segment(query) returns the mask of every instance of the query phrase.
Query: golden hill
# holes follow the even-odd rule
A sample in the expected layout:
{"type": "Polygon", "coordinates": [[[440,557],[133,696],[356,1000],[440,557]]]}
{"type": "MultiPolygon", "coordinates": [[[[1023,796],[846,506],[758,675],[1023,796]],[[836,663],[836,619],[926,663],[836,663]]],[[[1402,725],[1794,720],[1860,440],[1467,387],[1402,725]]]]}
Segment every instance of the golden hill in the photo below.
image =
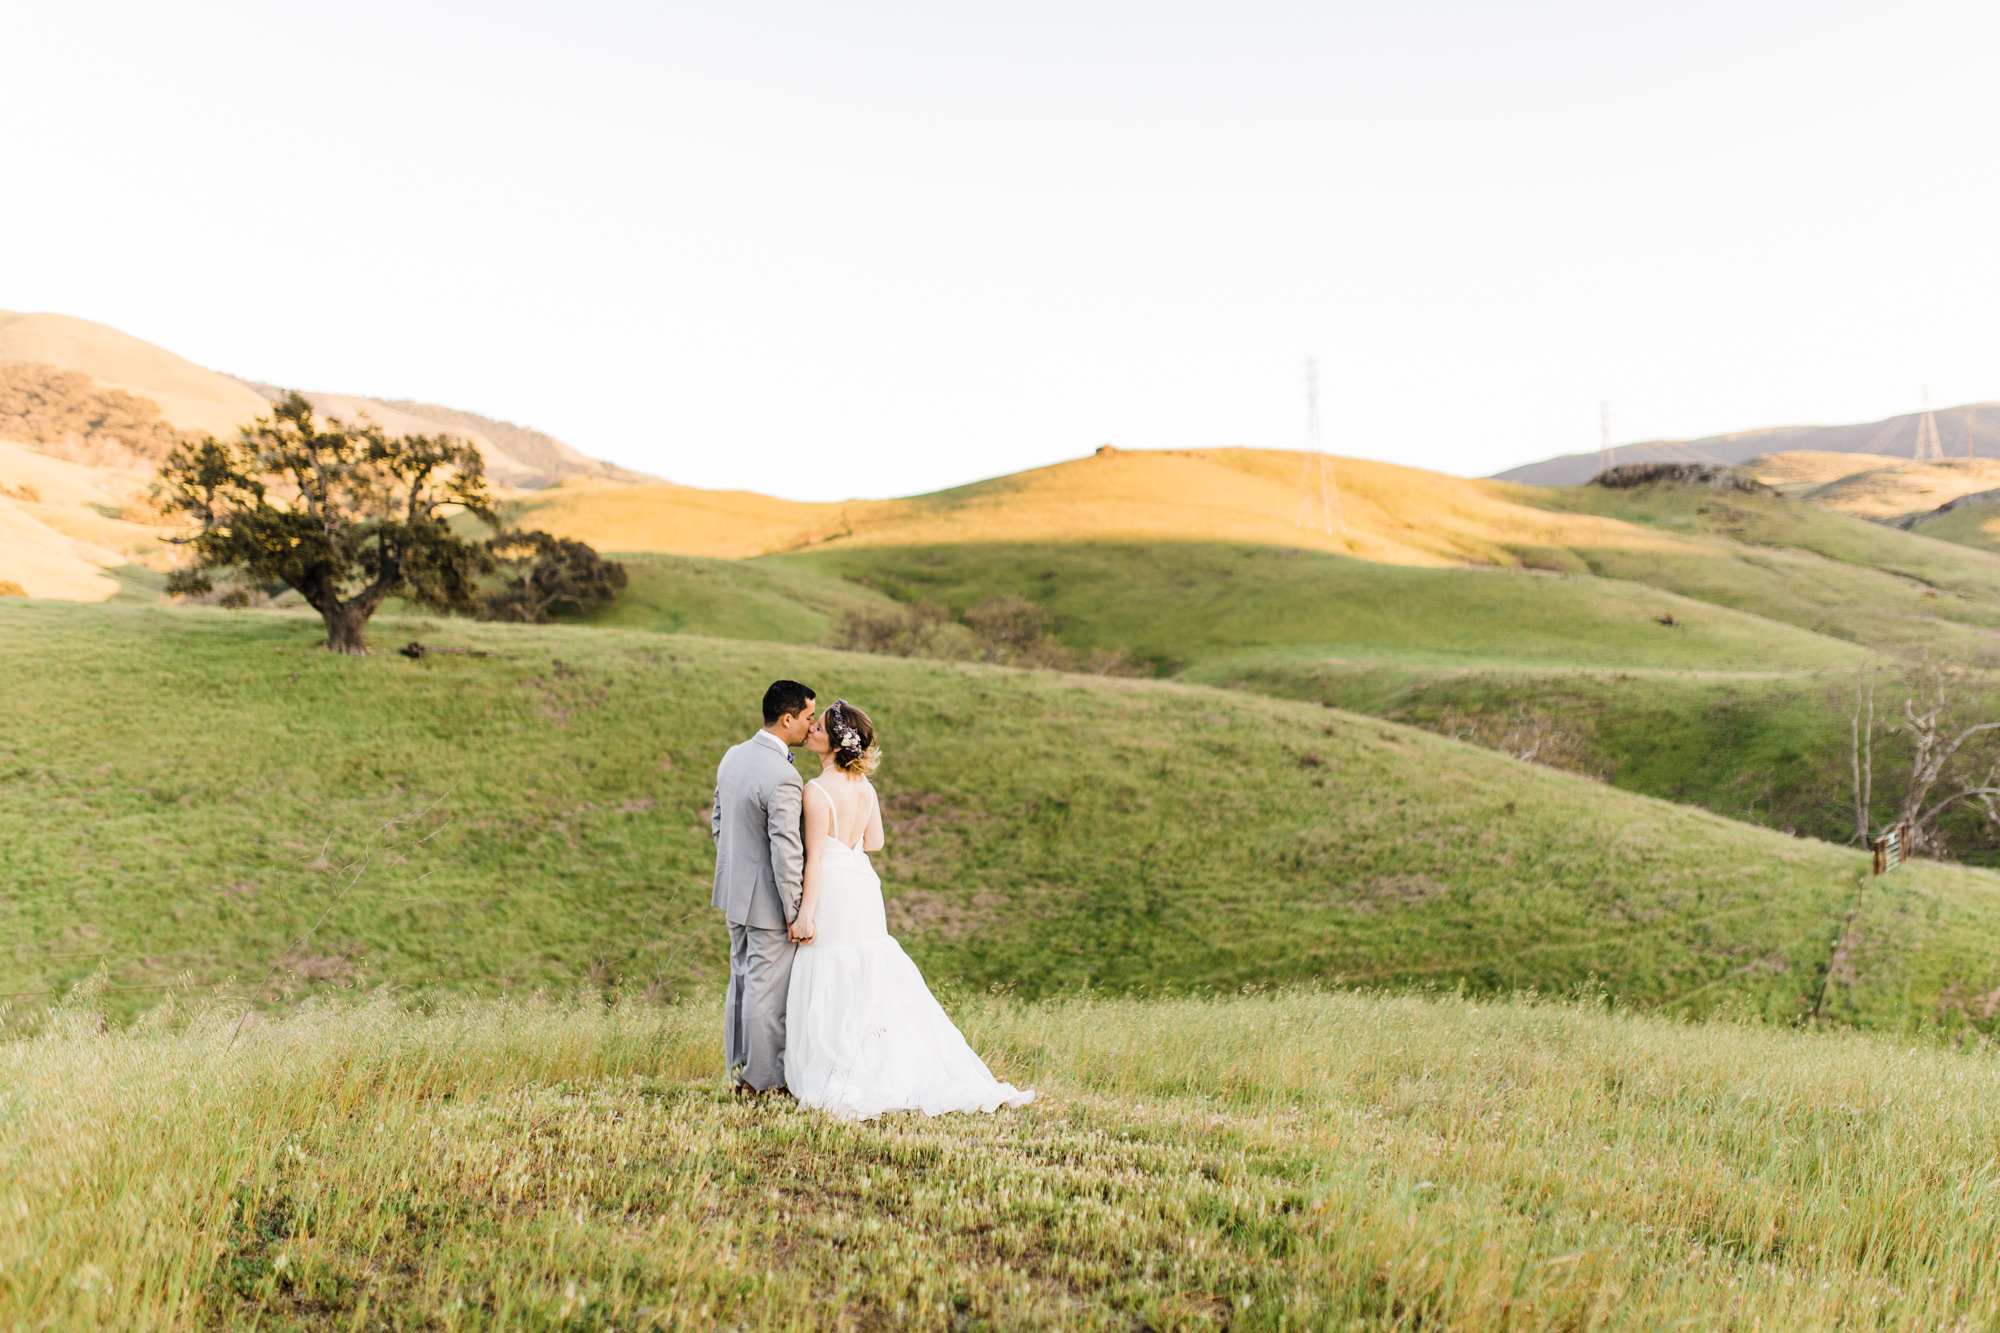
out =
{"type": "Polygon", "coordinates": [[[1886,521],[1929,512],[1958,497],[2000,487],[2000,460],[1979,458],[1924,461],[1902,460],[1880,467],[1856,472],[1802,492],[1800,497],[1867,520],[1886,521]]]}
{"type": "Polygon", "coordinates": [[[1780,492],[1864,519],[1886,522],[1927,514],[1953,499],[2000,487],[2000,458],[1954,458],[1926,461],[1869,453],[1803,449],[1765,453],[1738,465],[1738,469],[1780,492]]]}
{"type": "Polygon", "coordinates": [[[23,314],[0,311],[0,359],[35,362],[88,374],[101,388],[121,390],[153,401],[167,420],[182,430],[232,437],[237,427],[269,409],[266,400],[236,379],[204,368],[153,345],[109,327],[73,317],[47,313],[23,314]]]}
{"type": "MultiPolygon", "coordinates": [[[[25,314],[0,311],[0,361],[29,362],[89,376],[98,389],[122,391],[157,405],[160,416],[179,430],[233,438],[238,427],[267,412],[286,391],[203,368],[159,347],[109,327],[69,316],[47,313],[25,314]]],[[[443,430],[467,438],[481,450],[495,484],[536,486],[569,476],[645,482],[654,478],[589,458],[550,436],[505,422],[423,403],[395,402],[343,394],[307,393],[320,413],[347,418],[369,417],[394,434],[436,434],[443,430]]]]}
{"type": "Polygon", "coordinates": [[[1782,493],[1798,494],[1856,474],[1906,463],[1911,460],[1876,454],[1835,452],[1820,450],[1792,450],[1761,455],[1740,465],[1740,470],[1782,493]]]}
{"type": "Polygon", "coordinates": [[[1379,562],[1408,565],[1537,564],[1543,552],[1568,546],[1678,548],[1683,539],[1599,516],[1552,512],[1520,502],[1513,487],[1362,460],[1331,459],[1345,527],[1330,533],[1296,525],[1302,455],[1290,452],[1227,448],[1201,451],[1114,451],[922,496],[879,501],[793,502],[746,492],[713,492],[672,485],[625,487],[570,483],[521,497],[509,509],[514,521],[611,550],[737,558],[826,545],[904,545],[994,542],[1149,540],[1231,541],[1326,550],[1379,562]]]}
{"type": "MultiPolygon", "coordinates": [[[[537,488],[568,480],[655,483],[657,478],[588,457],[547,434],[469,412],[422,403],[316,391],[301,391],[321,417],[348,421],[371,420],[392,435],[432,435],[448,433],[472,443],[482,454],[488,479],[498,488],[537,488]]],[[[269,402],[281,401],[288,391],[280,386],[244,381],[269,402]]]]}
{"type": "Polygon", "coordinates": [[[1632,462],[1693,462],[1728,466],[1781,453],[1857,453],[1908,460],[1915,457],[1925,433],[1924,420],[1928,414],[1946,451],[1956,456],[1994,456],[2000,453],[2000,403],[1974,403],[1923,413],[1910,413],[1874,422],[1831,426],[1794,426],[1765,428],[1687,440],[1658,440],[1617,446],[1607,455],[1601,450],[1552,458],[1500,472],[1494,479],[1554,487],[1584,484],[1608,466],[1632,462]]]}
{"type": "Polygon", "coordinates": [[[86,466],[49,457],[25,445],[0,442],[0,578],[21,585],[30,597],[96,601],[114,596],[120,585],[102,571],[130,563],[165,569],[171,561],[171,551],[158,540],[167,530],[154,525],[142,499],[150,473],[86,466]]]}

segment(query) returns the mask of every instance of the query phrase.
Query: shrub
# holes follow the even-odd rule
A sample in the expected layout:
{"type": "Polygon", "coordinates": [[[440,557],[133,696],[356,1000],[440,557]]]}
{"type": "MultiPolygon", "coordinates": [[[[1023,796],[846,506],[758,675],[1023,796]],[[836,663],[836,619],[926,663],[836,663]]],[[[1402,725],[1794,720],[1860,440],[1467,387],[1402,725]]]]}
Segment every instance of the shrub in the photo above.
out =
{"type": "Polygon", "coordinates": [[[551,622],[555,611],[582,612],[610,604],[627,585],[629,575],[621,564],[603,560],[595,549],[584,542],[559,538],[542,531],[505,532],[487,541],[485,549],[501,569],[501,585],[480,595],[481,619],[539,624],[551,622]]]}
{"type": "Polygon", "coordinates": [[[833,646],[848,650],[889,656],[963,660],[976,656],[976,648],[966,630],[953,620],[948,609],[935,603],[923,602],[847,611],[832,633],[833,646]]]}

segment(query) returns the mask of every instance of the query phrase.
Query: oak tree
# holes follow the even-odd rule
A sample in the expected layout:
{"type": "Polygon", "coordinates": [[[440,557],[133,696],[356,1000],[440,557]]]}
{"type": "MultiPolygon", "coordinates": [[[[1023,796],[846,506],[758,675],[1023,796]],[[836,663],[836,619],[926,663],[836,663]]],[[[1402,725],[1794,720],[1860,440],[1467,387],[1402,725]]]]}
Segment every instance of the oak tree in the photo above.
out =
{"type": "Polygon", "coordinates": [[[227,444],[210,435],[175,448],[163,466],[157,494],[162,507],[187,515],[197,529],[179,540],[194,552],[196,565],[173,575],[170,592],[205,593],[213,570],[237,569],[254,582],[290,586],[323,617],[331,652],[367,653],[363,630],[371,616],[392,595],[443,612],[477,612],[477,577],[491,567],[482,547],[453,533],[446,519],[460,509],[496,526],[477,447],[451,436],[389,436],[373,422],[318,421],[305,397],[294,392],[227,444]]]}

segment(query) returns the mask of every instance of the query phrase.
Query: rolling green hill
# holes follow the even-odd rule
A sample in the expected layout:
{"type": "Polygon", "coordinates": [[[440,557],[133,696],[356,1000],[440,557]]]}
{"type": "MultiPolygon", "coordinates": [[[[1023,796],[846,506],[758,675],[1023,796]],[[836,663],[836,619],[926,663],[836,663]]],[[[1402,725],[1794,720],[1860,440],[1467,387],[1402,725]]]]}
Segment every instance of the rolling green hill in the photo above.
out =
{"type": "MultiPolygon", "coordinates": [[[[251,980],[329,905],[334,909],[281,981],[294,992],[348,975],[480,989],[596,980],[665,992],[719,977],[723,936],[705,903],[711,855],[701,815],[717,754],[752,726],[751,704],[771,676],[792,674],[874,709],[889,753],[882,780],[891,841],[883,861],[894,927],[932,974],[1041,993],[1073,985],[1146,992],[1314,977],[1371,983],[1558,990],[1596,976],[1628,1004],[1699,1013],[1724,1002],[1788,1020],[1809,1013],[1890,1028],[1955,1014],[1948,997],[1991,990],[1999,882],[1981,872],[1930,865],[1868,883],[1860,855],[1626,793],[1404,727],[1306,704],[1182,685],[922,662],[615,630],[383,623],[378,643],[412,637],[489,654],[335,659],[315,649],[318,625],[295,615],[0,603],[0,663],[12,685],[0,725],[0,927],[9,992],[59,990],[103,962],[116,988],[251,980]]],[[[115,1003],[142,1008],[152,991],[113,989],[115,1003]]]]}
{"type": "MultiPolygon", "coordinates": [[[[1296,547],[1201,541],[822,543],[807,551],[743,563],[827,574],[858,587],[842,593],[834,582],[786,585],[822,618],[869,591],[963,607],[988,596],[1024,595],[1056,616],[1065,642],[1126,650],[1169,671],[1220,652],[1294,647],[1451,660],[1596,666],[1790,669],[1854,663],[1828,639],[1901,655],[1927,651],[1974,665],[2000,665],[2000,555],[1867,522],[1783,495],[1663,483],[1628,489],[1505,486],[1489,485],[1521,504],[1616,521],[1552,531],[1545,544],[1514,549],[1534,570],[1366,562],[1296,547]],[[1652,622],[1670,612],[1683,627],[1665,634],[1652,622]]],[[[718,563],[644,555],[629,558],[657,569],[641,610],[620,615],[626,622],[702,631],[725,609],[704,590],[733,577],[718,563]]],[[[743,612],[731,606],[728,633],[742,633],[743,612]]]]}
{"type": "Polygon", "coordinates": [[[1564,512],[1593,514],[1676,537],[1696,548],[1637,550],[1630,546],[1578,544],[1570,548],[1596,575],[1639,582],[1900,655],[1927,652],[1982,666],[2000,666],[2000,555],[1867,522],[1796,498],[1765,492],[1748,493],[1671,483],[1657,483],[1627,489],[1515,487],[1518,499],[1564,512]]]}
{"type": "Polygon", "coordinates": [[[1968,497],[1913,521],[1907,530],[1917,534],[1983,551],[2000,553],[2000,510],[1993,503],[1997,493],[1987,492],[1968,497]]]}
{"type": "Polygon", "coordinates": [[[770,558],[754,564],[822,571],[904,601],[935,600],[957,611],[991,596],[1023,595],[1049,611],[1060,639],[1074,647],[1122,648],[1170,673],[1219,656],[1281,648],[1432,665],[1514,664],[1768,670],[1852,666],[1865,656],[1850,644],[1631,582],[1517,569],[1416,567],[1372,563],[1310,551],[1257,546],[1169,542],[1136,544],[867,547],[770,558]],[[1674,629],[1659,623],[1667,614],[1682,622],[1674,629]]]}
{"type": "MultiPolygon", "coordinates": [[[[809,555],[846,577],[869,578],[885,567],[914,589],[907,553],[963,548],[982,553],[1013,547],[1258,547],[1355,557],[1386,567],[1522,567],[1559,574],[1589,574],[1674,593],[1884,651],[1942,653],[1963,661],[2000,666],[2000,555],[1889,528],[1773,491],[1745,493],[1677,482],[1619,490],[1477,482],[1351,459],[1330,460],[1343,500],[1339,533],[1295,526],[1300,457],[1268,450],[1113,452],[925,496],[893,500],[811,505],[670,487],[560,487],[517,502],[514,520],[617,551],[739,557],[785,553],[809,555]]],[[[1179,632],[1150,626],[1121,646],[1160,663],[1194,656],[1156,642],[1179,632]]],[[[1557,602],[1528,621],[1558,624],[1576,611],[1573,594],[1550,593],[1557,602]]],[[[1588,663],[1600,662],[1593,612],[1576,621],[1588,663]]],[[[1227,582],[1211,587],[1197,578],[1188,597],[1232,597],[1227,582]]],[[[1400,593],[1386,574],[1355,591],[1400,593]]],[[[1316,604],[1299,613],[1325,626],[1328,616],[1316,604]]]]}
{"type": "MultiPolygon", "coordinates": [[[[1073,649],[1123,647],[1174,679],[1326,704],[1418,725],[1599,778],[1626,790],[1683,802],[1762,825],[1843,840],[1853,831],[1846,772],[1846,724],[1838,706],[1857,666],[1875,659],[1857,645],[1627,581],[1519,570],[1398,568],[1305,552],[1202,544],[849,549],[741,562],[736,571],[784,568],[961,611],[984,598],[1020,594],[1046,608],[1056,636],[1073,649]]],[[[1990,832],[1963,818],[1953,823],[1959,856],[1992,859],[1990,832]]]]}
{"type": "MultiPolygon", "coordinates": [[[[1766,824],[1840,839],[1851,835],[1843,697],[1869,650],[1987,670],[2000,662],[2000,558],[1772,494],[1657,482],[1630,490],[1502,488],[1526,502],[1613,519],[1616,542],[1541,548],[1537,563],[1580,571],[1416,568],[1339,559],[1319,552],[1196,543],[844,547],[836,544],[752,563],[817,570],[906,601],[935,600],[959,611],[985,597],[1021,595],[1046,609],[1058,639],[1074,647],[1125,648],[1163,675],[1337,705],[1429,727],[1598,776],[1616,785],[1766,824]],[[1667,539],[1650,548],[1630,535],[1652,531],[1667,539]]],[[[2000,856],[1993,828],[1957,815],[1952,843],[1958,855],[1985,862],[2000,856]]],[[[1978,669],[1961,688],[1992,694],[1991,681],[1978,669]]]]}
{"type": "MultiPolygon", "coordinates": [[[[654,574],[640,602],[618,612],[622,624],[793,640],[819,636],[845,609],[891,599],[941,603],[957,613],[988,597],[1023,596],[1045,608],[1056,637],[1071,648],[1124,648],[1160,675],[1376,713],[1596,776],[1615,785],[1767,825],[1842,840],[1852,833],[1843,700],[1856,666],[1878,659],[1842,637],[1845,621],[1825,619],[1830,635],[1623,579],[1522,570],[1393,566],[1280,548],[1201,543],[833,547],[739,563],[639,557],[654,574]],[[787,601],[762,604],[782,570],[787,601]]],[[[1986,604],[1984,557],[1767,496],[1680,490],[1607,495],[1638,522],[1677,523],[1704,552],[1701,562],[1626,570],[1818,622],[1830,603],[1875,597],[1853,616],[1879,644],[1932,646],[1936,609],[1977,616],[1986,604]],[[1771,537],[1760,547],[1726,533],[1771,537]]],[[[1955,854],[1985,863],[2000,854],[1991,830],[1968,816],[1954,820],[1955,854]]],[[[1988,632],[1956,621],[1977,662],[1988,632]]]]}
{"type": "MultiPolygon", "coordinates": [[[[1854,832],[1845,708],[1856,681],[1852,672],[1697,672],[1618,669],[1427,668],[1273,652],[1213,659],[1186,673],[1194,681],[1363,711],[1597,778],[1622,789],[1689,804],[1760,825],[1844,843],[1854,832]]],[[[1946,821],[1954,855],[1982,865],[1996,862],[1993,832],[1971,811],[1946,821]]],[[[1876,761],[1880,774],[1871,829],[1889,818],[1896,768],[1908,754],[1903,737],[1879,736],[1876,761]]],[[[1899,705],[1894,674],[1873,672],[1886,714],[1899,705]]]]}
{"type": "Polygon", "coordinates": [[[575,618],[576,622],[595,626],[802,644],[822,644],[845,613],[892,606],[892,600],[875,590],[808,566],[769,560],[735,560],[641,552],[616,554],[628,573],[628,584],[612,606],[575,618]]]}

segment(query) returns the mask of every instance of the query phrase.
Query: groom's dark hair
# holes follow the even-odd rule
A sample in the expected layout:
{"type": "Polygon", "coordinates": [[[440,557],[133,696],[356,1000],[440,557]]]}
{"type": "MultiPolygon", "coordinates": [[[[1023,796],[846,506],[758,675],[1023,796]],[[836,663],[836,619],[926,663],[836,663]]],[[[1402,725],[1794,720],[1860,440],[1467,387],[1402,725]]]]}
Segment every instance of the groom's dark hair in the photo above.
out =
{"type": "Polygon", "coordinates": [[[816,692],[808,686],[792,680],[779,680],[770,685],[765,693],[762,704],[764,721],[767,726],[778,722],[784,715],[801,713],[816,697],[816,692]]]}

